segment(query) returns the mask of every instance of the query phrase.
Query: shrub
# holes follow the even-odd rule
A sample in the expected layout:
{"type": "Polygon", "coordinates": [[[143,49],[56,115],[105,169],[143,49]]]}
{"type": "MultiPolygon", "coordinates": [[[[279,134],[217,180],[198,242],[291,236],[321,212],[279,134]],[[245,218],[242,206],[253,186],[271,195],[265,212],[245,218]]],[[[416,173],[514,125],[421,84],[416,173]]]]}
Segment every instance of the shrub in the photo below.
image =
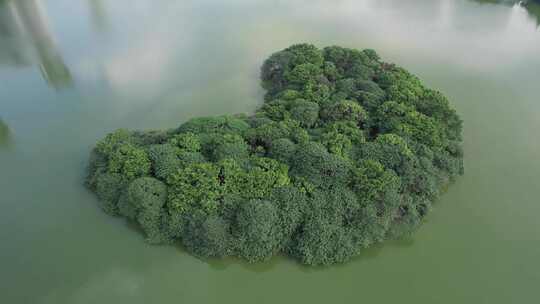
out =
{"type": "Polygon", "coordinates": [[[359,125],[367,120],[367,113],[360,104],[354,101],[348,100],[343,100],[336,103],[331,106],[323,112],[323,118],[327,121],[340,121],[340,120],[353,122],[359,125]]]}
{"type": "Polygon", "coordinates": [[[281,241],[279,236],[277,224],[279,220],[276,206],[267,201],[257,200],[250,200],[244,204],[239,211],[236,221],[235,231],[238,241],[237,250],[239,255],[250,262],[254,262],[267,260],[276,252],[281,241]]]}
{"type": "Polygon", "coordinates": [[[150,172],[151,164],[147,153],[142,149],[136,147],[128,143],[124,143],[117,148],[110,156],[108,170],[111,173],[115,173],[120,174],[124,179],[131,180],[146,175],[150,172]]]}
{"type": "Polygon", "coordinates": [[[128,185],[125,205],[121,210],[124,216],[128,217],[133,217],[139,224],[147,236],[147,240],[151,243],[161,243],[167,241],[167,236],[164,225],[166,213],[164,208],[167,198],[167,187],[163,182],[151,177],[143,177],[135,180],[128,185]]]}
{"type": "Polygon", "coordinates": [[[350,169],[348,163],[341,158],[328,152],[324,146],[315,142],[310,142],[299,146],[291,162],[292,163],[291,174],[294,176],[304,178],[308,180],[316,186],[325,188],[334,185],[346,183],[349,176],[349,171],[350,169]]]}
{"type": "Polygon", "coordinates": [[[186,247],[197,256],[204,257],[223,257],[229,254],[232,239],[229,230],[229,223],[223,219],[215,215],[207,216],[201,213],[194,213],[188,221],[187,227],[184,233],[183,242],[186,247]]]}

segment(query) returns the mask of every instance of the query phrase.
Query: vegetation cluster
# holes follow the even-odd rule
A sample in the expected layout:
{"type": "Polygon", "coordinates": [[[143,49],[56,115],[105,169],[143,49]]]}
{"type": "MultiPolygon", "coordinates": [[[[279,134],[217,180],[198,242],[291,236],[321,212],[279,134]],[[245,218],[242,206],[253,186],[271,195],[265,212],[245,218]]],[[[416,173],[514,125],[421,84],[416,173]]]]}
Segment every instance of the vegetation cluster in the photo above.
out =
{"type": "Polygon", "coordinates": [[[443,94],[423,86],[419,79],[404,69],[382,61],[374,50],[357,50],[333,46],[320,49],[308,44],[297,44],[271,55],[261,67],[262,86],[266,89],[264,104],[253,114],[194,118],[171,130],[146,132],[117,130],[98,142],[91,155],[87,185],[98,197],[104,210],[111,215],[118,215],[137,223],[149,243],[157,244],[180,242],[193,254],[200,257],[238,256],[250,262],[264,261],[279,253],[287,254],[308,265],[324,265],[345,262],[373,244],[410,234],[417,229],[446,185],[463,172],[461,139],[462,122],[443,94]]]}

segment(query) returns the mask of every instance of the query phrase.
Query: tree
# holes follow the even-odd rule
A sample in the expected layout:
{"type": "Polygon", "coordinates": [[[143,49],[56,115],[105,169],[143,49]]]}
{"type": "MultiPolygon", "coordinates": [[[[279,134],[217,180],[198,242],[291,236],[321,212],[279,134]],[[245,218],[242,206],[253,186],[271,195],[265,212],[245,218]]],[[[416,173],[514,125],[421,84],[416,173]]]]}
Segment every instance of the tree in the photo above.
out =
{"type": "Polygon", "coordinates": [[[288,166],[281,163],[273,159],[262,157],[253,157],[250,166],[242,182],[242,196],[249,198],[264,198],[268,196],[274,188],[277,188],[289,185],[290,181],[288,174],[288,166]]]}
{"type": "Polygon", "coordinates": [[[360,208],[349,214],[349,221],[355,228],[359,230],[364,245],[368,245],[374,243],[384,240],[387,231],[398,210],[400,202],[399,189],[400,191],[400,181],[393,171],[386,170],[382,164],[376,161],[370,160],[365,160],[359,167],[354,170],[352,181],[352,188],[359,200],[360,208]]]}
{"type": "Polygon", "coordinates": [[[248,152],[249,147],[248,145],[241,136],[234,134],[214,134],[209,141],[205,148],[205,150],[209,157],[212,161],[219,161],[228,158],[232,158],[241,160],[247,158],[249,153],[248,152]]]}
{"type": "Polygon", "coordinates": [[[296,100],[290,110],[291,118],[299,122],[300,126],[305,127],[312,127],[317,121],[319,117],[319,104],[302,100],[296,100]]]}
{"type": "Polygon", "coordinates": [[[306,194],[298,188],[292,185],[274,188],[270,196],[270,202],[276,206],[278,218],[278,223],[275,225],[278,230],[280,242],[279,246],[280,250],[290,250],[290,246],[293,246],[292,241],[294,234],[298,229],[303,219],[303,217],[307,207],[307,202],[308,198],[306,194]]]}
{"type": "Polygon", "coordinates": [[[120,174],[124,179],[131,180],[149,174],[151,165],[148,155],[144,150],[136,147],[128,143],[124,143],[119,146],[110,156],[108,169],[109,173],[115,173],[120,174]]]}
{"type": "Polygon", "coordinates": [[[380,135],[375,140],[368,143],[362,147],[362,153],[361,158],[374,160],[383,164],[385,168],[391,169],[400,174],[403,174],[408,169],[407,164],[415,156],[408,146],[405,140],[399,136],[394,134],[389,133],[380,135]]]}
{"type": "Polygon", "coordinates": [[[187,133],[182,133],[174,135],[169,141],[171,145],[179,148],[180,150],[188,152],[199,152],[201,149],[201,143],[199,137],[195,134],[191,132],[185,132],[187,133]]]}
{"type": "Polygon", "coordinates": [[[188,224],[184,234],[183,241],[184,245],[193,253],[198,256],[207,258],[210,257],[223,257],[228,255],[231,249],[231,236],[229,232],[229,224],[223,219],[215,215],[207,216],[202,213],[194,213],[192,217],[188,220],[188,224]]]}
{"type": "Polygon", "coordinates": [[[163,144],[159,145],[153,145],[149,147],[148,152],[154,174],[159,180],[165,181],[173,174],[179,170],[182,166],[182,164],[178,157],[178,155],[180,152],[179,148],[170,144],[163,144]]]}
{"type": "Polygon", "coordinates": [[[293,85],[302,88],[307,85],[312,85],[316,84],[322,75],[321,67],[312,63],[304,63],[296,66],[289,72],[285,74],[287,81],[293,85]]]}
{"type": "Polygon", "coordinates": [[[246,121],[242,116],[218,116],[216,117],[205,117],[195,118],[188,121],[181,125],[176,131],[178,133],[191,133],[195,134],[216,133],[232,133],[239,134],[243,132],[249,128],[249,125],[246,121]]]}
{"type": "Polygon", "coordinates": [[[121,194],[126,182],[124,178],[120,174],[110,173],[104,173],[98,175],[96,179],[96,187],[95,191],[97,195],[101,202],[101,206],[104,211],[109,214],[113,215],[117,215],[118,211],[117,204],[121,194]]]}
{"type": "Polygon", "coordinates": [[[325,120],[330,122],[335,121],[350,121],[355,123],[359,125],[367,120],[367,113],[360,104],[354,101],[348,100],[343,100],[332,105],[324,111],[322,116],[325,120]]]}
{"type": "Polygon", "coordinates": [[[281,138],[272,142],[271,146],[269,148],[268,156],[281,162],[285,163],[289,163],[294,154],[296,150],[296,144],[289,139],[285,138],[281,138]]]}
{"type": "Polygon", "coordinates": [[[235,233],[238,240],[237,250],[239,255],[250,262],[254,262],[267,260],[276,252],[281,241],[276,225],[279,220],[278,214],[276,206],[267,201],[257,200],[251,200],[242,205],[238,213],[235,229],[235,233]]]}
{"type": "Polygon", "coordinates": [[[359,239],[355,237],[354,230],[346,225],[345,220],[346,213],[358,203],[355,195],[351,191],[344,188],[339,188],[322,191],[316,191],[308,201],[303,223],[294,237],[293,243],[290,249],[291,254],[299,259],[303,263],[309,265],[326,265],[344,262],[359,254],[361,249],[361,244],[359,239]]]}
{"type": "Polygon", "coordinates": [[[319,143],[309,142],[298,147],[297,153],[293,156],[292,163],[291,174],[294,176],[305,178],[311,183],[319,187],[328,187],[334,185],[345,183],[349,177],[350,169],[348,163],[341,158],[333,154],[329,153],[325,147],[319,143]]]}
{"type": "Polygon", "coordinates": [[[217,200],[221,194],[222,188],[220,184],[218,176],[219,172],[219,168],[215,165],[211,163],[196,163],[187,166],[183,170],[179,170],[171,176],[168,180],[169,189],[168,200],[169,209],[175,210],[183,213],[190,212],[190,209],[200,209],[207,213],[212,213],[217,211],[217,200]]]}
{"type": "Polygon", "coordinates": [[[161,243],[169,241],[165,226],[166,217],[166,211],[164,208],[167,198],[167,187],[163,182],[151,177],[142,177],[131,182],[127,189],[126,197],[120,205],[120,214],[126,217],[137,221],[147,236],[147,241],[151,243],[161,243]]]}
{"type": "Polygon", "coordinates": [[[102,140],[97,143],[95,149],[97,152],[107,156],[109,155],[118,148],[118,146],[124,143],[128,143],[133,140],[131,132],[125,129],[119,129],[109,134],[102,140]]]}

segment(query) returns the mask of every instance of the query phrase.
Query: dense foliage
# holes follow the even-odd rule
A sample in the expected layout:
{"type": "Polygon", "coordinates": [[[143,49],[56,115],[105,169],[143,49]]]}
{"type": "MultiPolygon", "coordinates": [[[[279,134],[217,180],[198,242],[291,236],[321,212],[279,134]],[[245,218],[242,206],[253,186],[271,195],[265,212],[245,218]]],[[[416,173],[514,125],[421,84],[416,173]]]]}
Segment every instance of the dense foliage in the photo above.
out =
{"type": "Polygon", "coordinates": [[[262,66],[262,85],[267,91],[264,104],[251,116],[242,115],[194,118],[173,130],[145,132],[115,131],[99,142],[92,153],[87,184],[98,196],[106,212],[137,222],[150,243],[181,242],[192,253],[201,257],[239,256],[251,262],[264,261],[281,251],[306,264],[317,265],[344,262],[372,244],[409,234],[419,226],[443,188],[454,178],[463,173],[461,138],[462,121],[441,93],[424,87],[418,78],[398,66],[381,61],[373,50],[361,51],[334,46],[320,49],[308,44],[297,44],[272,55],[262,66]]]}

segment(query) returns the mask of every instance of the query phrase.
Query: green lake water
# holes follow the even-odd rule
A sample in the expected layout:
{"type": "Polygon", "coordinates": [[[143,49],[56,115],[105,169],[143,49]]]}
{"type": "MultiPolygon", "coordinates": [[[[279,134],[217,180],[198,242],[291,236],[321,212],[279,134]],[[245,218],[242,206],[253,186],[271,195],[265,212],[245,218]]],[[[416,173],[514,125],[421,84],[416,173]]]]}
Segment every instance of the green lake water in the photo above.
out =
{"type": "Polygon", "coordinates": [[[71,304],[90,303],[273,303],[502,303],[538,303],[540,280],[540,33],[535,12],[519,6],[490,4],[466,0],[232,0],[162,1],[138,0],[0,0],[0,304],[32,303],[71,304]],[[260,64],[269,54],[297,42],[376,49],[385,60],[400,64],[419,76],[429,86],[445,92],[464,120],[465,173],[441,198],[424,225],[412,238],[370,249],[350,263],[326,268],[307,268],[280,256],[265,264],[248,265],[237,260],[200,261],[174,246],[151,247],[123,220],[108,216],[98,208],[96,198],[82,186],[89,151],[97,140],[116,128],[150,129],[174,127],[194,116],[249,112],[261,104],[263,94],[258,78],[260,64]]]}

